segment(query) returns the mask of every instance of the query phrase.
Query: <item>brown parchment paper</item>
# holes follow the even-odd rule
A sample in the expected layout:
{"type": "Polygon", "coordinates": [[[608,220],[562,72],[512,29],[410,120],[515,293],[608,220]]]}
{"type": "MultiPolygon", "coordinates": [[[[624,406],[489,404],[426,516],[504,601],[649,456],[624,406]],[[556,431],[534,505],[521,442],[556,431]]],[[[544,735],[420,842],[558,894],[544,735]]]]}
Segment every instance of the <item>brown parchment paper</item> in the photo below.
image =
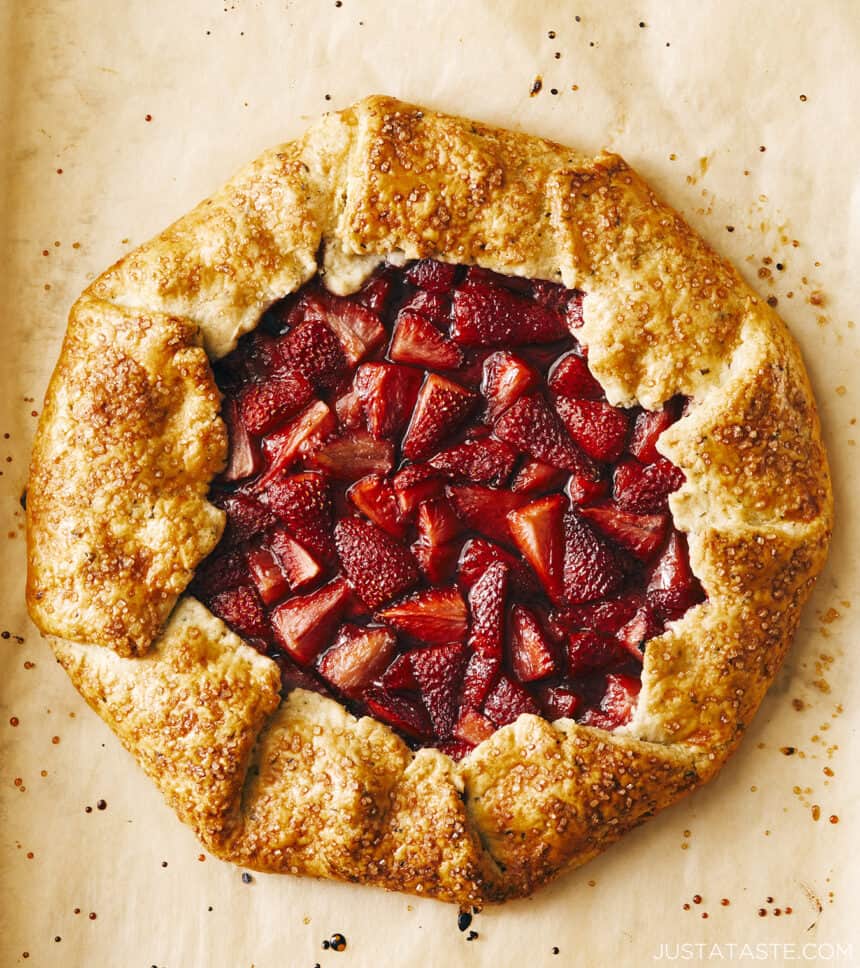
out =
{"type": "Polygon", "coordinates": [[[350,0],[161,0],[108,4],[92,0],[4,0],[0,5],[0,197],[3,206],[0,272],[0,541],[3,583],[0,592],[0,964],[63,966],[374,966],[641,965],[672,959],[860,964],[858,921],[858,667],[855,622],[860,611],[860,530],[857,505],[860,323],[860,134],[855,103],[860,84],[860,8],[851,0],[779,2],[640,0],[385,2],[350,0]],[[264,148],[297,135],[315,116],[372,92],[388,93],[596,151],[603,145],[620,152],[766,295],[774,297],[803,348],[820,404],[836,482],[838,519],[832,557],[807,612],[793,651],[737,755],[713,784],[628,836],[601,858],[529,900],[486,911],[462,934],[452,907],[353,886],[257,874],[245,884],[239,870],[206,856],[104,725],[86,708],[25,616],[23,603],[24,543],[20,498],[37,413],[73,298],[103,268],[183,213],[264,148]],[[333,931],[345,934],[346,951],[322,950],[333,931]]]}

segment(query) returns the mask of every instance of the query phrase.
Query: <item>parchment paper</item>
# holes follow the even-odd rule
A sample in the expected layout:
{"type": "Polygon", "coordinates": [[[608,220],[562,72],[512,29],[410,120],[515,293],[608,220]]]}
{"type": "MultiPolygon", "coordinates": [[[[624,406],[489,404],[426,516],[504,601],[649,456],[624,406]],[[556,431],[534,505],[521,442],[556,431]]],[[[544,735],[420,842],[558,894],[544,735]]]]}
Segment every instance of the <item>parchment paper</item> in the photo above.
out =
{"type": "Polygon", "coordinates": [[[3,220],[0,482],[2,529],[0,788],[2,798],[0,963],[57,966],[231,966],[642,965],[663,959],[858,964],[858,665],[853,631],[860,574],[856,442],[860,225],[860,138],[855,101],[860,84],[860,9],[852,0],[824,2],[490,2],[160,0],[107,4],[93,0],[6,0],[0,7],[3,220]],[[627,837],[606,855],[529,900],[486,911],[471,926],[479,936],[469,942],[450,907],[347,885],[256,875],[244,884],[237,869],[200,854],[200,848],[104,725],[86,708],[27,619],[22,601],[24,553],[21,495],[35,419],[72,301],[93,275],[183,213],[264,148],[297,135],[315,116],[372,92],[384,92],[593,150],[605,145],[623,153],[763,294],[772,295],[803,348],[820,403],[837,486],[838,520],[834,549],[788,661],[734,760],[711,785],[627,837]],[[342,953],[320,947],[334,931],[347,937],[342,953]]]}

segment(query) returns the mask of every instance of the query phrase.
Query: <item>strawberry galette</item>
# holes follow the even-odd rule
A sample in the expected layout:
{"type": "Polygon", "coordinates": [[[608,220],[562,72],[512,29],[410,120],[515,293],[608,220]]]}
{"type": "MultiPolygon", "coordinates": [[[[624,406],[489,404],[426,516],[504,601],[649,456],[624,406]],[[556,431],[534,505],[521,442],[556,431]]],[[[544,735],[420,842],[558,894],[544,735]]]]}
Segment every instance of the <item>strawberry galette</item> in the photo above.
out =
{"type": "Polygon", "coordinates": [[[774,312],[615,156],[586,157],[554,144],[376,97],[322,120],[302,138],[266,154],[182,220],[108,270],[76,302],[38,431],[28,497],[30,610],[74,681],[214,853],[255,869],[340,877],[473,905],[526,894],[566,867],[588,860],[631,827],[710,777],[734,749],[784,656],[829,542],[833,499],[814,404],[797,348],[774,312]]]}

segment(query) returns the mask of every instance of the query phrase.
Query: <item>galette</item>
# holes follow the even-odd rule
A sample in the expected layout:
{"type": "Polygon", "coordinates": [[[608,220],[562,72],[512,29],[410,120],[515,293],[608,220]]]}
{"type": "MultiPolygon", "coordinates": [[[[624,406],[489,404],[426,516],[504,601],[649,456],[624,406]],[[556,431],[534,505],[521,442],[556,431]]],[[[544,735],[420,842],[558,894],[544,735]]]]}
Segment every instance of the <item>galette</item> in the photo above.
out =
{"type": "Polygon", "coordinates": [[[590,158],[560,145],[373,96],[317,122],[302,138],[266,153],[178,222],[107,270],[76,301],[39,424],[28,489],[28,605],[84,699],[104,718],[211,853],[251,869],[345,879],[474,906],[528,894],[564,869],[586,862],[634,826],[713,776],[737,745],[782,661],[829,545],[833,498],[815,405],[798,348],[775,312],[614,154],[590,158]]]}

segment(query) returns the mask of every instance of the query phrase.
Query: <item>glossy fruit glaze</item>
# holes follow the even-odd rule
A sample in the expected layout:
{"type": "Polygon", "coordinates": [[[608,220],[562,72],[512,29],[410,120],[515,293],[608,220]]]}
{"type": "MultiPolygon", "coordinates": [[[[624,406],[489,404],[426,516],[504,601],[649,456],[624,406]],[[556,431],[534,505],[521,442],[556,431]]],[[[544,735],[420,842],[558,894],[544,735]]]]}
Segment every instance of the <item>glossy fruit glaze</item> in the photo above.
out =
{"type": "Polygon", "coordinates": [[[636,704],[646,643],[705,597],[690,568],[685,537],[673,527],[666,498],[685,478],[655,447],[660,434],[683,413],[684,400],[673,399],[657,412],[612,407],[588,368],[586,348],[576,340],[585,295],[551,283],[425,260],[399,267],[384,265],[350,298],[333,296],[315,279],[265,312],[258,327],[215,367],[231,442],[228,466],[212,487],[211,500],[228,514],[222,542],[199,568],[191,590],[242,637],[279,663],[284,691],[299,687],[329,695],[392,726],[413,746],[434,745],[458,757],[525,711],[553,719],[565,717],[610,730],[628,722],[636,704]]]}

